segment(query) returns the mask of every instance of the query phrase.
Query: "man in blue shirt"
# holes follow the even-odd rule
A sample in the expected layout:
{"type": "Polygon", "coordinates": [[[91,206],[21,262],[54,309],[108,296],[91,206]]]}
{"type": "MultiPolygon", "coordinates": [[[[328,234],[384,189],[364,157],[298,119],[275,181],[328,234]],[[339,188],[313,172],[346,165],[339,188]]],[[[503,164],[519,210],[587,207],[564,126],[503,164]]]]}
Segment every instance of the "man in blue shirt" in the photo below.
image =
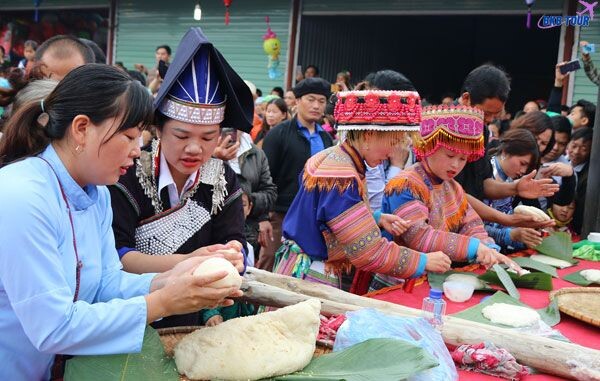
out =
{"type": "Polygon", "coordinates": [[[278,189],[278,194],[275,204],[274,211],[271,215],[271,223],[273,227],[273,239],[268,246],[261,249],[257,267],[268,271],[272,270],[275,252],[281,245],[281,224],[286,213],[299,189],[298,177],[308,159],[313,155],[333,145],[333,141],[327,132],[322,129],[319,123],[324,114],[327,101],[330,95],[330,83],[320,78],[307,78],[296,85],[293,90],[297,100],[297,113],[295,117],[278,125],[268,132],[264,140],[263,149],[268,159],[272,177],[278,189]]]}

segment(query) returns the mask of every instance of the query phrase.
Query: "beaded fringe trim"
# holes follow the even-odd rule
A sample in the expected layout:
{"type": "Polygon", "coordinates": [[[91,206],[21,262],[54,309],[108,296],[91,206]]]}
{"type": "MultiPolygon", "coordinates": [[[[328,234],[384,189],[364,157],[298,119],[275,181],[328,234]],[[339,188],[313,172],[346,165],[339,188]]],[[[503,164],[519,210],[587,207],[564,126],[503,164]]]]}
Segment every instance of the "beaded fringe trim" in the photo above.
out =
{"type": "Polygon", "coordinates": [[[418,139],[415,145],[415,152],[419,160],[420,160],[436,152],[440,147],[440,146],[461,154],[468,155],[468,161],[474,161],[482,157],[485,154],[484,139],[482,135],[475,139],[470,139],[454,135],[441,128],[426,138],[422,138],[418,139]]]}

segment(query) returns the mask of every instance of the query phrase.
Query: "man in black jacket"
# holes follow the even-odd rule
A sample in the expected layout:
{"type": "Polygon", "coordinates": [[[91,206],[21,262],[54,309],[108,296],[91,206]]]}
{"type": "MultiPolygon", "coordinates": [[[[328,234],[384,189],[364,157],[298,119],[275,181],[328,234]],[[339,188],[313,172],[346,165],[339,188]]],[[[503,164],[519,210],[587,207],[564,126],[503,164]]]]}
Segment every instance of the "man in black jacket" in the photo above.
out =
{"type": "Polygon", "coordinates": [[[323,116],[330,93],[330,83],[320,78],[307,78],[296,85],[293,89],[296,98],[297,112],[295,117],[278,125],[268,132],[264,140],[263,149],[267,156],[273,181],[277,185],[278,193],[271,219],[273,230],[273,240],[267,246],[262,248],[257,267],[265,270],[272,271],[275,251],[281,246],[281,225],[287,211],[298,191],[299,187],[298,177],[303,169],[306,162],[311,156],[333,145],[333,141],[327,132],[322,129],[318,122],[323,116]]]}

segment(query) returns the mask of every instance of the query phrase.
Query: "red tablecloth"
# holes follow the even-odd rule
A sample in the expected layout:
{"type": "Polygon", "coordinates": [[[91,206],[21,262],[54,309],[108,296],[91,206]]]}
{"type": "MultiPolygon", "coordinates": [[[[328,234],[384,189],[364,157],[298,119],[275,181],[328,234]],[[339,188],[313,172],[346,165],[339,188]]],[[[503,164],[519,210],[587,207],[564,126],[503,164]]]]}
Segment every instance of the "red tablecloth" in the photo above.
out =
{"type": "MultiPolygon", "coordinates": [[[[600,329],[582,321],[575,319],[561,312],[561,322],[552,328],[559,330],[566,337],[573,342],[591,348],[600,349],[600,329]]],[[[411,294],[399,289],[372,296],[373,298],[421,309],[422,301],[429,293],[429,284],[426,282],[413,288],[411,294]]],[[[536,309],[542,308],[548,305],[550,292],[520,288],[521,301],[536,309]]],[[[490,293],[476,292],[470,300],[462,303],[453,302],[445,298],[447,305],[446,314],[452,314],[474,306],[490,293]]],[[[560,277],[585,269],[600,269],[600,262],[580,261],[579,265],[562,270],[557,270],[560,277]]],[[[502,379],[465,371],[459,371],[460,380],[474,380],[481,381],[502,379]]],[[[562,380],[562,378],[545,375],[532,375],[524,378],[525,381],[562,380]]],[[[567,287],[580,287],[561,279],[553,279],[554,290],[567,287]]]]}

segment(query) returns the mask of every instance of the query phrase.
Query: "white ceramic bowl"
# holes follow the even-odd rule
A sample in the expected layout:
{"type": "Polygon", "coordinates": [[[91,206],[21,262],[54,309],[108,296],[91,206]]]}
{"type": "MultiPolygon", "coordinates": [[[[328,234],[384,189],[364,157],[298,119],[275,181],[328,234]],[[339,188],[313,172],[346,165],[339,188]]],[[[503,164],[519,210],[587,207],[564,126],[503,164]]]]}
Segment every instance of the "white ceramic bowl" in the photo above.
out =
{"type": "Polygon", "coordinates": [[[466,301],[472,297],[474,290],[473,284],[468,283],[464,282],[454,281],[448,281],[443,283],[443,290],[446,297],[450,300],[456,302],[462,302],[466,301]]]}
{"type": "Polygon", "coordinates": [[[600,242],[600,232],[590,232],[588,236],[588,240],[592,242],[600,242]]]}

